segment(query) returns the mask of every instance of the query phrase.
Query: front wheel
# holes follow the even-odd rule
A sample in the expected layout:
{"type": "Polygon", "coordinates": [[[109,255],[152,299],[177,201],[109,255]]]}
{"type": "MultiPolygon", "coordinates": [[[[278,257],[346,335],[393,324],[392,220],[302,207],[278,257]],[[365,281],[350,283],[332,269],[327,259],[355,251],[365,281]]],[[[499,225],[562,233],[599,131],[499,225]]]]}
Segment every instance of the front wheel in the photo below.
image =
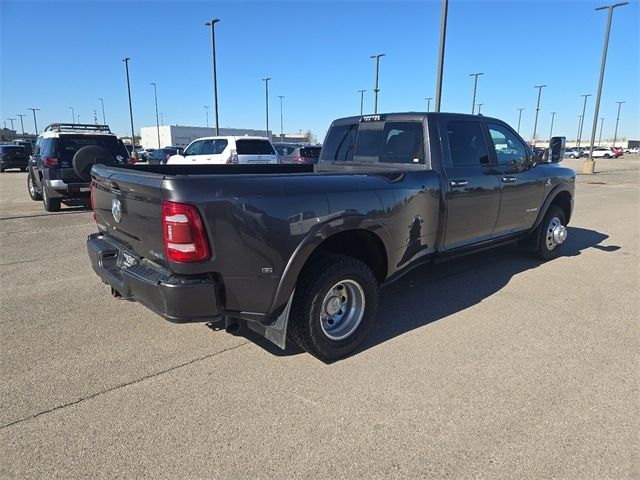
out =
{"type": "Polygon", "coordinates": [[[329,362],[337,360],[353,352],[364,340],[375,319],[378,301],[378,283],[372,270],[364,263],[352,257],[341,255],[333,255],[316,260],[305,268],[296,287],[289,326],[289,335],[300,347],[322,360],[329,362]]]}
{"type": "Polygon", "coordinates": [[[608,154],[606,154],[605,153],[604,158],[608,159],[612,157],[608,154]]]}
{"type": "Polygon", "coordinates": [[[571,159],[575,159],[577,157],[573,154],[571,154],[570,157],[571,159]]]}
{"type": "Polygon", "coordinates": [[[41,194],[36,191],[32,176],[30,173],[28,176],[27,183],[28,191],[31,199],[35,201],[38,201],[42,199],[42,198],[41,194]]]}
{"type": "Polygon", "coordinates": [[[555,258],[560,254],[561,246],[565,241],[568,233],[566,226],[566,218],[562,209],[555,205],[552,205],[547,212],[542,222],[533,234],[535,238],[536,244],[534,255],[538,258],[546,261],[555,258]]]}

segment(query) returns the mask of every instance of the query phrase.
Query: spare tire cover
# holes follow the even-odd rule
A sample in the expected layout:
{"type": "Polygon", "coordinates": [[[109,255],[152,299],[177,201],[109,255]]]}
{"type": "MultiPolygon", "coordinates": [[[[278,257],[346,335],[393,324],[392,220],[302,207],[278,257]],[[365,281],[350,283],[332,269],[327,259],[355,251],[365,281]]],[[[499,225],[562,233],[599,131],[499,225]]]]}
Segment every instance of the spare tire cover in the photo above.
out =
{"type": "Polygon", "coordinates": [[[116,165],[116,158],[105,148],[98,145],[87,145],[78,150],[73,157],[72,162],[73,169],[78,176],[85,181],[90,181],[90,172],[93,165],[97,163],[101,164],[112,165],[116,165]]]}

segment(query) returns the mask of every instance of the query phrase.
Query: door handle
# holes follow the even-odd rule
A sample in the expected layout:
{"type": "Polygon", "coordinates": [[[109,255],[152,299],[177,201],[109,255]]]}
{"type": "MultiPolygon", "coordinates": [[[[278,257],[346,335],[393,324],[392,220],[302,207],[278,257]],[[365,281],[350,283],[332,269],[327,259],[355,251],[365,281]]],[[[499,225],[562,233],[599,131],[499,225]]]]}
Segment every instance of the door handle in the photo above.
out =
{"type": "Polygon", "coordinates": [[[517,178],[515,177],[502,177],[502,182],[507,183],[512,183],[517,181],[517,178]]]}
{"type": "Polygon", "coordinates": [[[453,187],[463,187],[468,185],[468,181],[464,180],[454,180],[450,182],[450,186],[453,187]]]}

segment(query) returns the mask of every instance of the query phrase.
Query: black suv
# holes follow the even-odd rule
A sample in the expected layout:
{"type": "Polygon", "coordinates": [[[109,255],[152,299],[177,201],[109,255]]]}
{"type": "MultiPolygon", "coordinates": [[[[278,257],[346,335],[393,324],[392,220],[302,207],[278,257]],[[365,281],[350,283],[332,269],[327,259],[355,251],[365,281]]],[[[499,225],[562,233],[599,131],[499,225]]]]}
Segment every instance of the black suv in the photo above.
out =
{"type": "Polygon", "coordinates": [[[28,157],[27,151],[24,146],[18,145],[0,145],[0,172],[4,172],[6,169],[17,168],[27,171],[28,157]]]}
{"type": "Polygon", "coordinates": [[[129,155],[122,141],[105,125],[71,124],[50,124],[37,139],[35,150],[29,161],[28,189],[30,197],[34,200],[42,200],[46,211],[59,211],[63,200],[70,200],[89,197],[91,167],[96,163],[111,165],[124,165],[129,163],[129,155]]]}

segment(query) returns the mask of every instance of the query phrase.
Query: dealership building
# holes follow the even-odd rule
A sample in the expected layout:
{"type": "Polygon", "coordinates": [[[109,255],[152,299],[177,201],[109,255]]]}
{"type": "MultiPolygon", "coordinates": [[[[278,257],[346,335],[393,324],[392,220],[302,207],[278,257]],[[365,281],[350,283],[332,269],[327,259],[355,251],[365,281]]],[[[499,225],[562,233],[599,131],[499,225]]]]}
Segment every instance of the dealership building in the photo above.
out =
{"type": "MultiPolygon", "coordinates": [[[[161,125],[159,129],[160,145],[158,145],[158,127],[141,127],[141,146],[146,149],[151,149],[164,147],[168,146],[185,147],[192,141],[199,138],[217,135],[214,127],[203,127],[172,125],[161,125]]],[[[265,136],[265,130],[261,130],[234,128],[219,128],[219,135],[224,136],[265,136]]],[[[271,139],[271,131],[268,131],[266,136],[271,139]]]]}

